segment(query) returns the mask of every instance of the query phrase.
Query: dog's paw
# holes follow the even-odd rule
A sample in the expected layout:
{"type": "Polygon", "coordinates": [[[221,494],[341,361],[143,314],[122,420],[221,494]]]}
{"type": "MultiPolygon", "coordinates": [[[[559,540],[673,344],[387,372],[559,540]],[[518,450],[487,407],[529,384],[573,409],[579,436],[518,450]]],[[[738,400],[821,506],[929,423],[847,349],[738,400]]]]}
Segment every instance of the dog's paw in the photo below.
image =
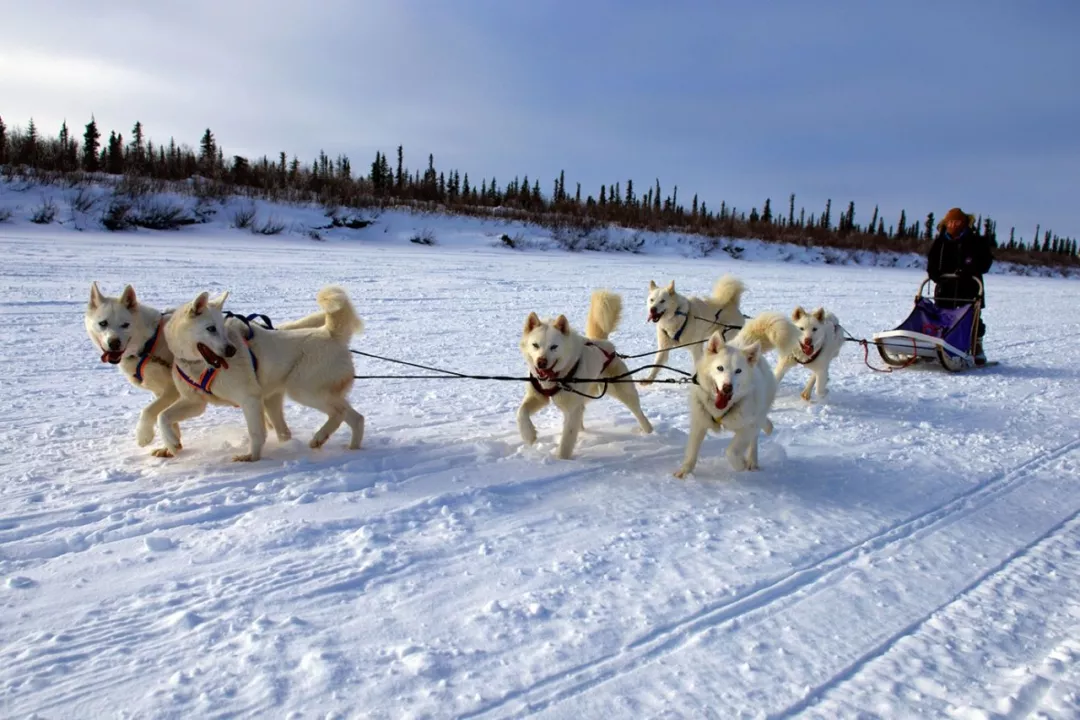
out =
{"type": "Polygon", "coordinates": [[[686,478],[693,470],[687,466],[683,466],[673,473],[674,478],[682,479],[686,478]]]}
{"type": "Polygon", "coordinates": [[[803,390],[805,391],[801,392],[800,397],[805,401],[809,402],[811,399],[811,392],[808,390],[803,390]]]}
{"type": "Polygon", "coordinates": [[[287,442],[292,439],[292,433],[288,428],[280,429],[275,428],[276,436],[279,442],[287,442]]]}
{"type": "Polygon", "coordinates": [[[654,428],[649,422],[643,425],[639,425],[636,431],[640,434],[648,435],[654,433],[654,428]]]}
{"type": "Polygon", "coordinates": [[[233,462],[254,462],[259,460],[260,458],[250,453],[246,454],[236,455],[232,458],[233,462]]]}
{"type": "Polygon", "coordinates": [[[312,449],[320,449],[326,442],[328,438],[322,438],[317,435],[313,437],[309,443],[309,447],[312,449]]]}
{"type": "Polygon", "coordinates": [[[155,433],[155,427],[151,424],[139,424],[136,429],[136,442],[139,447],[145,447],[153,441],[155,433]]]}
{"type": "Polygon", "coordinates": [[[771,435],[774,430],[774,426],[770,419],[766,419],[764,424],[762,428],[763,432],[767,435],[771,435]]]}
{"type": "Polygon", "coordinates": [[[163,458],[171,458],[175,457],[174,452],[168,448],[164,447],[154,449],[151,453],[152,457],[163,458]]]}
{"type": "Polygon", "coordinates": [[[534,426],[528,425],[530,426],[523,426],[520,431],[523,442],[527,445],[531,446],[535,444],[537,440],[537,432],[534,426]]]}

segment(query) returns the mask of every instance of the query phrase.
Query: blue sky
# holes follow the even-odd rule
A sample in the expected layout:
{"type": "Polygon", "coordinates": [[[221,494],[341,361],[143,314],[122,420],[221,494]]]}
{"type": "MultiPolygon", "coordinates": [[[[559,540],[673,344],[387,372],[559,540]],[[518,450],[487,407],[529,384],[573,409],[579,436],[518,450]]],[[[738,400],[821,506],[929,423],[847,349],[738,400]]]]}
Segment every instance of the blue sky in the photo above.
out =
{"type": "Polygon", "coordinates": [[[747,211],[771,196],[775,209],[786,208],[790,192],[813,213],[832,197],[835,215],[854,199],[858,220],[866,221],[875,203],[893,224],[902,208],[920,218],[955,206],[996,217],[1003,237],[1011,224],[1027,239],[1037,224],[1080,238],[1076,193],[1080,185],[1080,4],[1074,0],[982,1],[699,2],[455,0],[327,0],[309,3],[223,0],[85,3],[38,0],[5,10],[5,39],[0,48],[0,113],[8,124],[24,124],[31,115],[42,129],[54,129],[64,119],[80,129],[93,112],[101,125],[125,132],[139,119],[155,141],[173,136],[193,144],[208,125],[228,153],[259,155],[287,151],[309,161],[320,151],[350,154],[355,169],[366,166],[376,151],[405,146],[407,164],[419,169],[434,152],[437,166],[468,171],[471,178],[539,177],[546,194],[560,169],[594,195],[600,185],[633,178],[642,190],[659,178],[665,193],[676,183],[687,203],[694,192],[715,208],[722,199],[747,211]]]}

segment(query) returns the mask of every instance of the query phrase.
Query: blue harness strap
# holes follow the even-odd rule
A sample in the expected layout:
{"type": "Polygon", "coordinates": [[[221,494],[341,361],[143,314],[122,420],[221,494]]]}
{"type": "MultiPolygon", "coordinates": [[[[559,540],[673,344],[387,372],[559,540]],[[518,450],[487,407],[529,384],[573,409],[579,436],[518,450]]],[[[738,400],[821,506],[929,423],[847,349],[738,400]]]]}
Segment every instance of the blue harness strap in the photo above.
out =
{"type": "Polygon", "coordinates": [[[139,360],[133,373],[134,378],[141,384],[144,379],[144,370],[145,366],[150,359],[159,337],[161,333],[164,322],[164,317],[162,317],[153,335],[144,346],[139,354],[139,360]]]}
{"type": "Polygon", "coordinates": [[[676,333],[671,337],[675,342],[679,341],[689,322],[690,317],[688,313],[676,310],[674,314],[676,316],[682,315],[685,318],[682,324],[676,333]]]}

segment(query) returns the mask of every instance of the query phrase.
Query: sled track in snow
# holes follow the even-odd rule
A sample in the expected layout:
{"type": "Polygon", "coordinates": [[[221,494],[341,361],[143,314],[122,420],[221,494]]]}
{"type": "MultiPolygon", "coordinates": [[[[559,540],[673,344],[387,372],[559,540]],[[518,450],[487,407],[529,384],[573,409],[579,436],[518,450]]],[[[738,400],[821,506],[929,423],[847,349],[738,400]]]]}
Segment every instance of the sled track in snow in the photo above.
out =
{"type": "MultiPolygon", "coordinates": [[[[981,574],[954,596],[890,636],[828,680],[809,691],[803,699],[780,712],[767,716],[776,720],[793,716],[808,709],[818,703],[827,692],[854,678],[859,671],[875,660],[883,656],[901,640],[916,633],[924,624],[937,614],[965,597],[1000,574],[1007,572],[1012,564],[1022,559],[1039,546],[1051,540],[1063,531],[1075,525],[1080,517],[1080,509],[1054,525],[1038,537],[1012,553],[1001,562],[981,574]]],[[[1017,716],[1027,716],[1026,711],[1017,716]]]]}
{"type": "MultiPolygon", "coordinates": [[[[863,557],[934,532],[1009,493],[1045,466],[1080,448],[1080,438],[1047,451],[975,485],[945,502],[890,526],[871,536],[825,555],[770,582],[759,584],[736,598],[711,604],[679,621],[657,628],[633,641],[621,650],[551,675],[460,716],[464,719],[487,717],[508,708],[507,716],[521,717],[535,714],[623,675],[679,649],[703,632],[738,620],[753,621],[774,615],[824,586],[841,571],[863,557]]],[[[861,658],[846,672],[830,681],[837,683],[886,650],[893,643],[925,620],[921,618],[861,658]]],[[[968,591],[1028,550],[1029,544],[983,575],[960,593],[968,591]]],[[[1049,530],[1042,538],[1052,534],[1079,515],[1079,511],[1049,530]]],[[[807,697],[813,699],[829,688],[827,684],[807,697]]]]}

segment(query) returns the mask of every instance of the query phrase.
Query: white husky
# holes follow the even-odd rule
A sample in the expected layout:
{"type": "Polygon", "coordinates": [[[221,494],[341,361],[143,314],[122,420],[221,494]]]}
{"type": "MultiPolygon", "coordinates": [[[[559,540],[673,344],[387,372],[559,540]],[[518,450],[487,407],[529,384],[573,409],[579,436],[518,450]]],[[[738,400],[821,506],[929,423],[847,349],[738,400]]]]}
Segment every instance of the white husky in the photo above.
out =
{"type": "MultiPolygon", "coordinates": [[[[172,378],[173,356],[162,329],[172,310],[160,311],[138,300],[132,285],[127,285],[119,297],[104,296],[95,281],[91,286],[90,298],[84,317],[84,323],[89,337],[102,352],[101,361],[116,365],[132,384],[153,393],[155,399],[141,411],[136,428],[136,442],[141,448],[151,443],[155,433],[155,425],[160,413],[181,397],[172,378]]],[[[318,327],[324,323],[325,313],[318,312],[299,320],[282,324],[281,328],[318,327]]],[[[279,436],[288,436],[288,429],[283,420],[275,428],[279,436]]],[[[167,456],[169,451],[158,447],[152,453],[157,456],[167,456]]],[[[179,442],[180,430],[177,424],[173,429],[179,442]]]]}
{"type": "MultiPolygon", "coordinates": [[[[574,377],[587,378],[614,377],[628,372],[625,363],[616,355],[614,345],[607,340],[618,324],[621,314],[622,301],[619,295],[603,290],[598,290],[592,293],[584,336],[574,331],[563,314],[552,320],[544,321],[534,312],[530,313],[525,323],[520,343],[520,347],[529,368],[531,380],[517,414],[519,430],[524,442],[532,446],[538,437],[531,416],[552,401],[564,414],[563,428],[558,450],[558,458],[568,459],[572,456],[583,421],[585,406],[590,399],[578,393],[597,396],[605,389],[602,383],[568,383],[574,377]]],[[[636,386],[631,382],[620,382],[607,385],[607,392],[628,407],[645,433],[652,433],[652,425],[642,412],[636,386]]]]}
{"type": "Polygon", "coordinates": [[[765,352],[775,349],[782,355],[789,354],[798,342],[799,330],[782,313],[765,312],[751,319],[730,342],[725,342],[721,332],[715,332],[708,340],[702,357],[696,366],[696,382],[690,393],[690,433],[682,467],[673,474],[681,478],[692,472],[696,465],[701,445],[709,430],[727,429],[736,433],[725,454],[735,471],[758,469],[758,439],[761,431],[771,434],[773,427],[768,415],[775,398],[777,383],[764,356],[765,352]]]}
{"type": "MultiPolygon", "coordinates": [[[[741,297],[746,286],[734,276],[725,275],[715,283],[711,298],[687,297],[676,292],[674,280],[667,287],[661,287],[650,281],[647,305],[647,321],[656,323],[657,346],[658,350],[654,364],[659,367],[667,362],[670,348],[692,342],[686,349],[691,353],[695,365],[701,359],[703,343],[715,331],[720,330],[725,338],[743,326],[745,320],[740,308],[741,297]]],[[[653,367],[641,383],[646,386],[655,379],[661,368],[653,367]]]]}
{"type": "Polygon", "coordinates": [[[211,300],[205,292],[176,310],[165,326],[165,335],[175,355],[173,380],[182,397],[159,416],[158,426],[170,454],[181,449],[179,438],[171,431],[174,424],[203,413],[208,403],[241,407],[248,426],[250,452],[233,458],[237,461],[259,461],[266,436],[263,414],[264,403],[274,428],[285,427],[282,411],[284,394],[301,404],[326,412],[328,419],[309,442],[312,448],[321,447],[344,420],[352,430],[350,449],[360,448],[365,419],[348,404],[347,395],[354,382],[354,368],[348,343],[363,326],[343,289],[326,286],[316,296],[324,315],[324,324],[315,327],[319,313],[298,322],[307,328],[270,330],[234,317],[226,319],[221,309],[228,293],[211,300]]]}
{"type": "MultiPolygon", "coordinates": [[[[139,301],[132,286],[128,284],[118,298],[103,295],[94,281],[91,286],[89,301],[84,316],[84,323],[88,336],[101,352],[101,361],[118,366],[121,372],[133,385],[151,392],[155,397],[140,413],[136,428],[136,442],[142,448],[153,442],[155,424],[161,412],[180,398],[171,377],[173,355],[164,337],[163,328],[167,316],[160,311],[139,301]]],[[[178,426],[174,431],[179,435],[178,426]]]]}
{"type": "Polygon", "coordinates": [[[781,381],[788,370],[795,364],[804,365],[812,374],[800,395],[806,401],[810,401],[816,383],[817,397],[822,398],[827,396],[830,364],[838,355],[844,344],[844,336],[843,331],[835,315],[819,307],[809,313],[801,307],[796,307],[791,317],[794,323],[800,330],[801,338],[797,347],[789,354],[781,355],[776,368],[775,375],[777,382],[781,381]]]}

